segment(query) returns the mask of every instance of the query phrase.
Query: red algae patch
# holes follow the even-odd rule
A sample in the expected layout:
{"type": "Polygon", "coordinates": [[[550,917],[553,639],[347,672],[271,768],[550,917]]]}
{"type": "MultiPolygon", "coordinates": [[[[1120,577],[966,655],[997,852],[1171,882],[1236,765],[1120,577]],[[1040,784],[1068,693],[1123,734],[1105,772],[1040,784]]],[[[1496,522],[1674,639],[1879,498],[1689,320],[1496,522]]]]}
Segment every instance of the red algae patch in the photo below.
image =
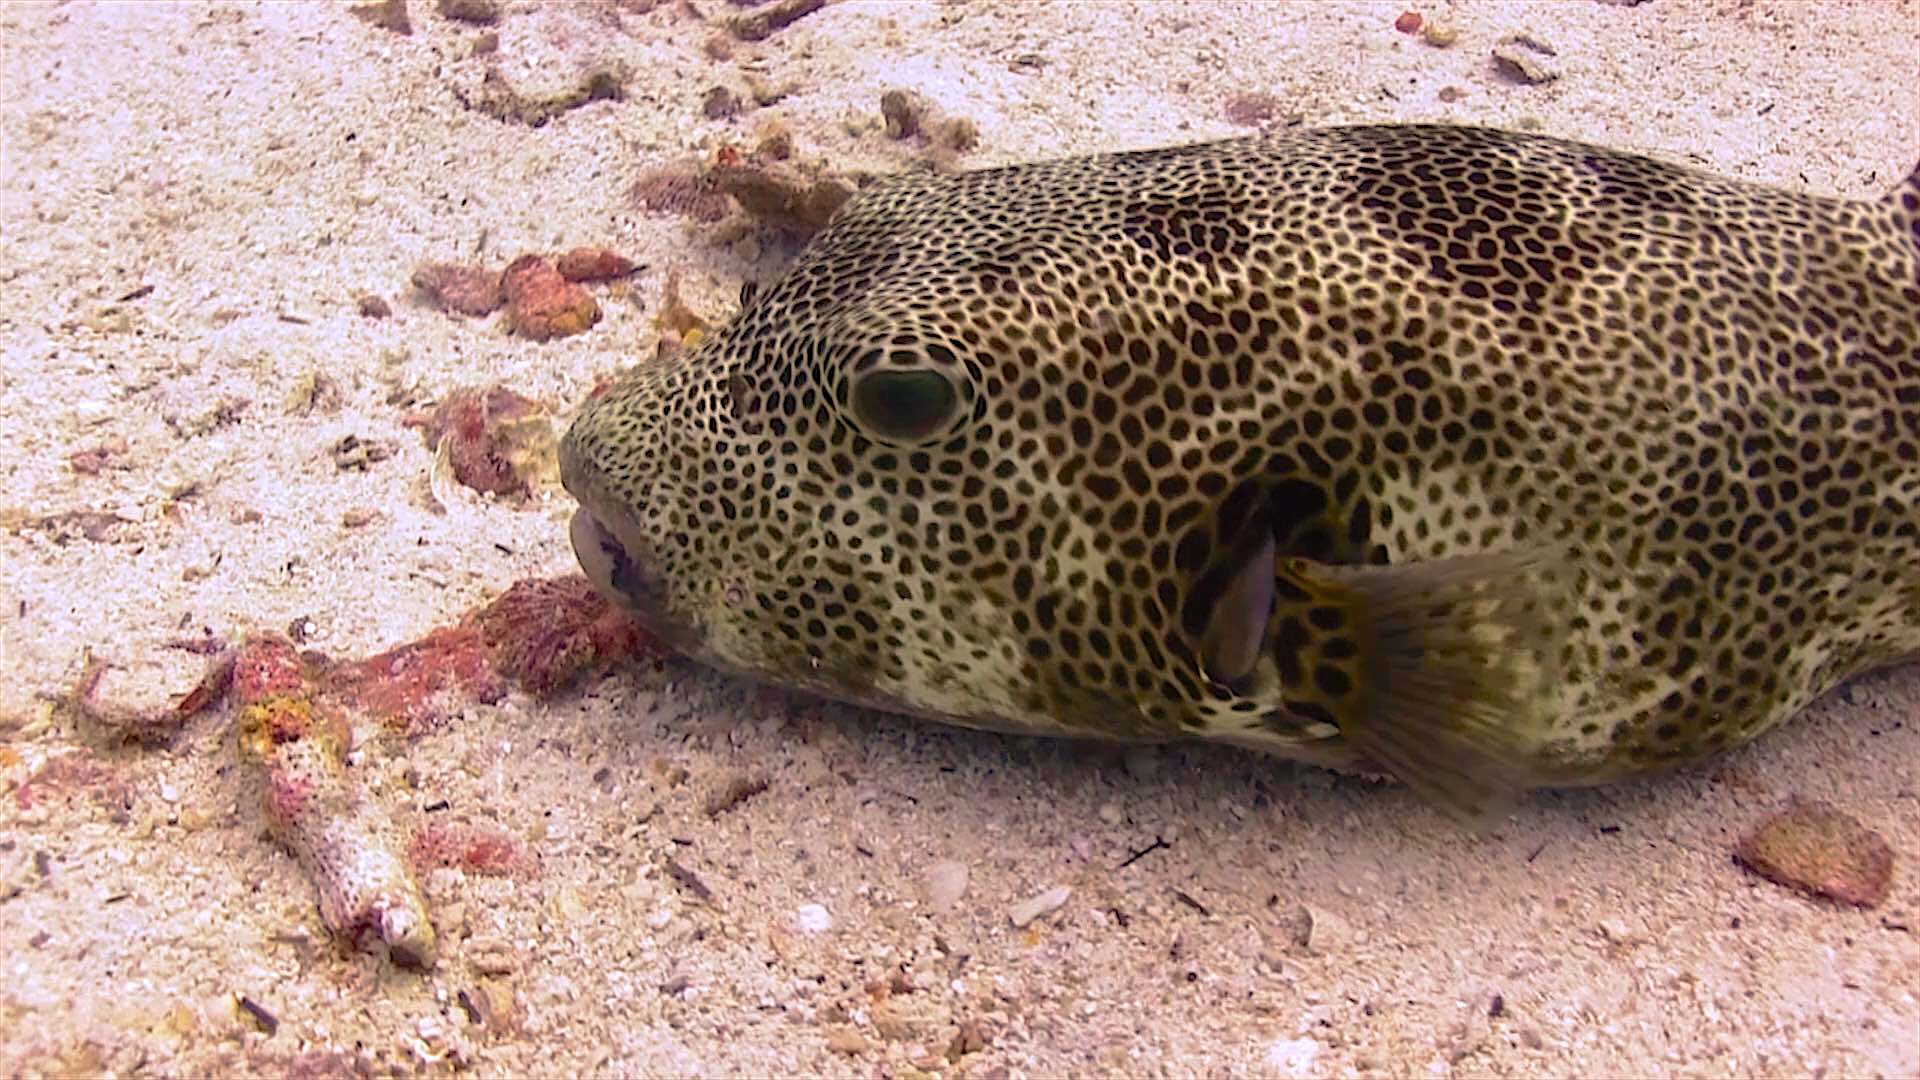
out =
{"type": "Polygon", "coordinates": [[[407,848],[408,859],[417,872],[450,867],[483,876],[498,877],[527,877],[538,871],[535,860],[515,839],[502,830],[493,827],[466,825],[444,825],[435,823],[425,826],[415,833],[407,848]]]}
{"type": "MultiPolygon", "coordinates": [[[[257,775],[261,808],[270,834],[295,857],[313,886],[321,919],[333,936],[354,947],[379,946],[398,965],[421,969],[433,967],[439,946],[415,869],[456,867],[485,876],[537,873],[537,860],[503,831],[475,826],[431,825],[404,835],[348,752],[365,739],[409,735],[449,720],[470,702],[496,703],[514,686],[536,696],[554,695],[588,673],[626,660],[664,657],[664,648],[579,575],[521,582],[451,626],[361,660],[337,662],[275,633],[255,635],[235,648],[214,647],[206,677],[165,712],[168,729],[228,701],[234,708],[238,755],[257,775]]],[[[122,773],[88,755],[53,757],[12,792],[18,810],[84,793],[124,811],[131,787],[122,773]]],[[[160,723],[122,705],[94,702],[98,665],[91,664],[74,696],[115,732],[139,731],[160,723]]]]}
{"type": "Polygon", "coordinates": [[[445,263],[431,263],[417,269],[412,278],[413,284],[438,306],[444,310],[475,317],[489,315],[505,302],[501,274],[496,270],[445,263]]]}
{"type": "Polygon", "coordinates": [[[495,675],[483,641],[471,627],[438,628],[420,639],[335,668],[329,683],[352,706],[394,730],[411,731],[438,723],[465,702],[493,703],[504,697],[505,687],[495,675]]]}
{"type": "Polygon", "coordinates": [[[604,281],[622,278],[636,272],[637,266],[633,261],[605,248],[582,247],[571,249],[554,259],[555,268],[560,276],[571,282],[604,281]]]}
{"type": "Polygon", "coordinates": [[[500,385],[483,388],[466,388],[453,392],[429,414],[407,422],[422,429],[428,446],[443,455],[455,481],[483,494],[517,498],[529,496],[540,481],[557,477],[556,438],[547,410],[536,402],[500,385]]]}
{"type": "Polygon", "coordinates": [[[585,578],[577,575],[551,579],[522,580],[470,618],[488,647],[495,670],[531,695],[546,696],[565,688],[582,675],[631,660],[658,659],[665,651],[625,612],[603,597],[585,578]]]}
{"type": "Polygon", "coordinates": [[[515,259],[507,268],[503,276],[510,326],[515,334],[533,341],[545,341],[584,332],[600,320],[601,314],[597,301],[581,285],[565,278],[545,256],[529,254],[515,259]]]}

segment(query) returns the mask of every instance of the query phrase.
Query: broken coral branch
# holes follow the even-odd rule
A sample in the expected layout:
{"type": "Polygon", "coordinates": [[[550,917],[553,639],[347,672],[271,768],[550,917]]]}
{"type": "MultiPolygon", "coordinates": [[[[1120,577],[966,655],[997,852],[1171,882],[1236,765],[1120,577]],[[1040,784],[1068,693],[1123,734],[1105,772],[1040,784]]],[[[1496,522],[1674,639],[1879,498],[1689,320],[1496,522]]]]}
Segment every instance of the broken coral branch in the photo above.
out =
{"type": "MultiPolygon", "coordinates": [[[[494,702],[514,686],[539,697],[557,693],[586,673],[632,659],[662,657],[664,649],[623,611],[604,598],[581,575],[520,582],[455,625],[362,660],[337,664],[276,633],[258,635],[235,649],[219,649],[201,682],[165,711],[151,713],[96,700],[102,665],[89,656],[70,703],[91,722],[130,737],[167,732],[230,695],[238,711],[237,740],[241,758],[258,769],[268,829],[294,856],[316,890],[319,912],[330,933],[359,948],[377,941],[397,964],[422,970],[434,964],[437,944],[434,927],[411,865],[457,865],[482,873],[526,873],[538,867],[503,834],[424,832],[402,844],[400,831],[347,758],[356,722],[371,721],[383,730],[414,732],[449,715],[468,701],[494,702]]],[[[15,794],[24,809],[45,789],[100,785],[113,774],[77,759],[35,776],[15,794]]]]}
{"type": "Polygon", "coordinates": [[[320,683],[288,641],[273,635],[248,642],[236,663],[234,694],[240,708],[239,743],[242,758],[260,767],[266,784],[264,804],[270,831],[296,858],[316,888],[322,920],[331,932],[357,946],[370,935],[380,941],[397,964],[418,969],[431,968],[436,956],[436,937],[422,894],[401,854],[392,822],[347,769],[345,757],[350,735],[345,717],[329,703],[317,699],[320,683]]]}

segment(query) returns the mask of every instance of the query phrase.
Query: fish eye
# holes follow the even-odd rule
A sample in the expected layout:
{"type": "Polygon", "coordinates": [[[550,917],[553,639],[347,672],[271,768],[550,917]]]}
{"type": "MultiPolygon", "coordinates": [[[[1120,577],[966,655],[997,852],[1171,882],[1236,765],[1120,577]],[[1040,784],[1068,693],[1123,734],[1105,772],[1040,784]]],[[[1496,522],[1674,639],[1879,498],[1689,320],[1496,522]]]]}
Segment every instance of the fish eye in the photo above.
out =
{"type": "Polygon", "coordinates": [[[925,438],[944,426],[953,414],[960,396],[947,375],[928,369],[892,369],[871,372],[859,378],[853,387],[852,405],[859,420],[884,437],[911,441],[925,438]]]}

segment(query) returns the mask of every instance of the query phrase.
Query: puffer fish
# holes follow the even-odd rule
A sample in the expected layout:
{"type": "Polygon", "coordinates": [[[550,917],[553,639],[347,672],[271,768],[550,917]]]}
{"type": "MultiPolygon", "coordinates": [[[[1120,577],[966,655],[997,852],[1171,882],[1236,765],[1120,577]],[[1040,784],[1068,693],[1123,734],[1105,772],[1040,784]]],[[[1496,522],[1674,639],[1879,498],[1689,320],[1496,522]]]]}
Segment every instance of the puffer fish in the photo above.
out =
{"type": "Polygon", "coordinates": [[[1920,656],[1920,170],[1878,202],[1796,194],[1570,140],[1460,126],[1342,126],[887,182],[855,196],[778,281],[750,296],[735,319],[682,357],[638,367],[584,407],[563,440],[563,482],[580,503],[571,538],[586,574],[674,647],[717,668],[863,705],[984,729],[1139,741],[1220,740],[1327,767],[1395,776],[1455,814],[1480,819],[1532,788],[1593,785],[1698,761],[1754,738],[1855,673],[1920,656]]]}

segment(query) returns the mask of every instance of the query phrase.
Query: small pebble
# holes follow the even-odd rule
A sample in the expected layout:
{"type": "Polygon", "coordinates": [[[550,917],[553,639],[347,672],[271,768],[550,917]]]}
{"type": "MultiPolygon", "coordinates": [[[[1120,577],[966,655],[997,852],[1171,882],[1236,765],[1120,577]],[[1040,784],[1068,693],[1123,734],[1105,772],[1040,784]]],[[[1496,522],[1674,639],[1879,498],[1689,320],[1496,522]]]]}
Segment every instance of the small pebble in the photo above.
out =
{"type": "Polygon", "coordinates": [[[403,35],[411,35],[412,29],[406,0],[376,0],[349,8],[350,13],[371,25],[403,35]]]}
{"type": "Polygon", "coordinates": [[[848,1055],[857,1055],[865,1052],[869,1047],[868,1041],[858,1032],[849,1027],[841,1026],[829,1032],[826,1041],[828,1048],[835,1052],[848,1055]]]}
{"type": "Polygon", "coordinates": [[[1289,1077],[1313,1075],[1315,1062],[1322,1048],[1317,1041],[1309,1037],[1296,1039],[1277,1039],[1269,1045],[1265,1058],[1266,1064],[1280,1075],[1289,1077]]]}
{"type": "Polygon", "coordinates": [[[1557,54],[1554,49],[1537,39],[1524,35],[1514,35],[1505,39],[1494,47],[1491,54],[1496,71],[1509,80],[1526,85],[1538,85],[1557,79],[1560,73],[1543,64],[1534,54],[1550,56],[1557,54]]]}
{"type": "Polygon", "coordinates": [[[475,938],[468,943],[469,963],[477,973],[486,976],[502,976],[512,974],[517,968],[517,961],[510,945],[502,940],[490,938],[475,938]]]}
{"type": "Polygon", "coordinates": [[[929,905],[936,911],[942,912],[951,910],[965,892],[969,879],[969,870],[965,864],[954,861],[940,861],[928,867],[925,873],[925,884],[929,905]]]}
{"type": "Polygon", "coordinates": [[[935,110],[930,100],[915,91],[897,88],[884,91],[880,100],[880,109],[884,120],[887,136],[896,139],[906,139],[921,133],[924,123],[935,110]]]}
{"type": "Polygon", "coordinates": [[[742,100],[733,90],[724,86],[714,86],[707,91],[702,99],[701,112],[708,119],[725,119],[739,114],[743,108],[742,100]]]}
{"type": "Polygon", "coordinates": [[[1008,914],[1012,925],[1017,928],[1023,928],[1034,921],[1057,910],[1065,904],[1072,891],[1069,886],[1057,886],[1010,907],[1008,914]]]}
{"type": "Polygon", "coordinates": [[[822,933],[831,928],[833,921],[831,915],[825,907],[817,903],[801,905],[796,911],[793,922],[793,926],[796,932],[809,935],[822,933]]]}
{"type": "Polygon", "coordinates": [[[1352,927],[1342,918],[1329,911],[1308,905],[1300,905],[1293,914],[1294,945],[1310,954],[1323,955],[1341,951],[1351,944],[1355,936],[1352,927]]]}
{"type": "Polygon", "coordinates": [[[733,16],[728,22],[728,26],[735,38],[744,41],[759,41],[822,7],[826,0],[775,0],[752,11],[733,16]]]}
{"type": "Polygon", "coordinates": [[[1876,907],[1887,899],[1895,854],[1883,838],[1851,816],[1825,804],[1796,802],[1768,818],[1740,839],[1733,854],[1737,863],[1768,880],[1815,895],[1866,908],[1876,907]]]}
{"type": "Polygon", "coordinates": [[[1229,123],[1245,127],[1265,127],[1284,118],[1287,114],[1281,99],[1270,93],[1255,92],[1235,94],[1225,102],[1223,110],[1224,117],[1229,123]]]}
{"type": "Polygon", "coordinates": [[[439,0],[438,7],[440,14],[444,17],[477,25],[491,25],[499,19],[501,12],[501,0],[439,0]]]}
{"type": "Polygon", "coordinates": [[[1604,918],[1599,921],[1599,928],[1604,937],[1617,944],[1631,943],[1634,936],[1629,926],[1622,920],[1615,918],[1604,918]]]}

